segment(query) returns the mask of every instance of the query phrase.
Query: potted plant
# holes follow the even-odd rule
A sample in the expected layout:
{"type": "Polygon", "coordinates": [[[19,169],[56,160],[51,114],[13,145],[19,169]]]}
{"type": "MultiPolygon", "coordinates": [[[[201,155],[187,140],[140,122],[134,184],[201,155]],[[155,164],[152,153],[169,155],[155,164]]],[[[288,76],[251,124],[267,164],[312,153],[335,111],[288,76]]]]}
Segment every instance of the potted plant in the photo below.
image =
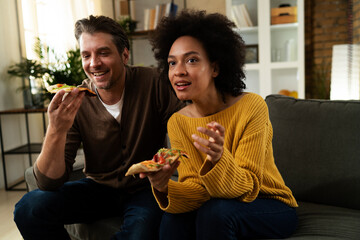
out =
{"type": "Polygon", "coordinates": [[[128,35],[134,32],[137,26],[137,22],[139,22],[132,19],[128,16],[124,16],[126,17],[121,17],[118,21],[118,22],[122,27],[128,35]]]}
{"type": "Polygon", "coordinates": [[[44,94],[45,92],[43,87],[41,87],[42,83],[42,78],[48,71],[41,63],[35,60],[25,59],[27,58],[22,58],[20,62],[10,66],[8,70],[8,75],[15,77],[19,77],[23,79],[24,83],[22,88],[24,100],[24,108],[40,108],[44,107],[44,94]]]}
{"type": "Polygon", "coordinates": [[[55,54],[54,50],[44,46],[41,42],[39,38],[37,38],[34,46],[34,50],[39,60],[34,60],[23,58],[20,62],[10,66],[8,69],[8,74],[12,76],[21,77],[24,81],[24,87],[22,87],[24,98],[24,108],[40,108],[44,107],[44,101],[51,100],[53,94],[48,93],[45,88],[45,84],[50,85],[60,83],[64,83],[70,85],[80,85],[82,81],[86,78],[86,76],[82,68],[82,62],[80,52],[78,48],[68,50],[65,56],[61,58],[55,54]],[[52,53],[56,61],[52,63],[48,62],[47,60],[52,53]]]}

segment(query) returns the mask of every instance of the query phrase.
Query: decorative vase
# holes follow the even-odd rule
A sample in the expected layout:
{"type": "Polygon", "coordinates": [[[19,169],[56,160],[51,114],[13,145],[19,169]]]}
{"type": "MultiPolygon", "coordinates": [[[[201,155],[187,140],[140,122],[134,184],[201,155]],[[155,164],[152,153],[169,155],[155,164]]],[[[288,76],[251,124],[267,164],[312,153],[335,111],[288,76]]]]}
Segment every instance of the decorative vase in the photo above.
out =
{"type": "Polygon", "coordinates": [[[29,86],[24,88],[23,92],[24,108],[27,109],[35,109],[44,108],[44,97],[42,84],[42,80],[41,78],[35,79],[30,78],[29,81],[29,86]]]}

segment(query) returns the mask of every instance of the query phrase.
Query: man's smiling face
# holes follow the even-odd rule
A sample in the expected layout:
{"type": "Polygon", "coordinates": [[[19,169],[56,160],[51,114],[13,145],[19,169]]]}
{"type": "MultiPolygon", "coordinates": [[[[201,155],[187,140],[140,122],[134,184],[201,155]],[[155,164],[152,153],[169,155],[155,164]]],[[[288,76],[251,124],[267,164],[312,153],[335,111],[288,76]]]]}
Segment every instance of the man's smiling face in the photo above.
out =
{"type": "Polygon", "coordinates": [[[110,89],[114,85],[120,81],[126,67],[123,65],[127,63],[127,59],[123,55],[119,53],[117,48],[112,39],[112,37],[110,34],[99,32],[91,34],[84,32],[79,39],[80,51],[81,52],[83,69],[90,80],[95,84],[98,89],[110,89]]]}

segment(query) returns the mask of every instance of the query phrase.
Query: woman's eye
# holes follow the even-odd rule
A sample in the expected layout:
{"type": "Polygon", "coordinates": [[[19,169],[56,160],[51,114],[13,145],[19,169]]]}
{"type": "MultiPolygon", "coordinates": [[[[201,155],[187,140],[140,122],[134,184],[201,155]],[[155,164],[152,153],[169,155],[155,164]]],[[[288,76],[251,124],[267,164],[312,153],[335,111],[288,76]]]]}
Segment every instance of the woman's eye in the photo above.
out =
{"type": "Polygon", "coordinates": [[[170,61],[169,60],[168,65],[171,66],[175,65],[175,62],[174,61],[170,61]]]}
{"type": "Polygon", "coordinates": [[[193,58],[189,58],[191,59],[188,59],[188,62],[192,63],[197,62],[197,59],[193,58]]]}

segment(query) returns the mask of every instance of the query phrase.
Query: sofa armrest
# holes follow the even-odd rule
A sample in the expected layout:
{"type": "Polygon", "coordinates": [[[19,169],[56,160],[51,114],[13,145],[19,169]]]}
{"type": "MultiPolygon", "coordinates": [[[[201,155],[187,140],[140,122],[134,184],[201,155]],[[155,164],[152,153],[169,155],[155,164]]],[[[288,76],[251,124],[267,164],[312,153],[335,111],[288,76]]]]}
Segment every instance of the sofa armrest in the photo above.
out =
{"type": "MultiPolygon", "coordinates": [[[[83,154],[79,154],[76,158],[73,167],[73,171],[70,175],[69,177],[69,181],[72,181],[80,179],[85,177],[84,172],[83,174],[84,162],[84,156],[83,154]]],[[[33,169],[33,167],[30,167],[25,170],[25,179],[27,191],[31,191],[36,189],[38,188],[34,174],[33,169]]]]}

